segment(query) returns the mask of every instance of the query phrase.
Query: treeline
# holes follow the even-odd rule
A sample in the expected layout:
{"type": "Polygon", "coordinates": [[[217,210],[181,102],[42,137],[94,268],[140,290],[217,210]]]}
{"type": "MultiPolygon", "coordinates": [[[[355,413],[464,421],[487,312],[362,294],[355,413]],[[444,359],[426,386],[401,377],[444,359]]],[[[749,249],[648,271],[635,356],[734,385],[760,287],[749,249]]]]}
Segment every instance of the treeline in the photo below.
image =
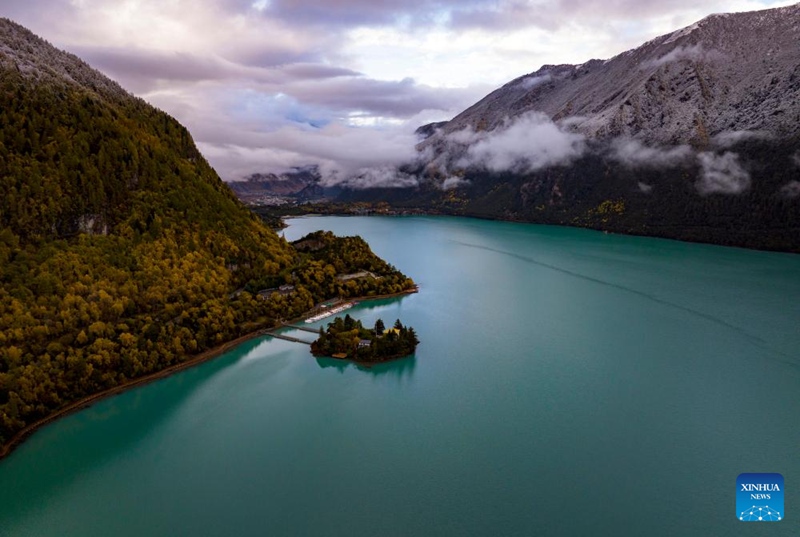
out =
{"type": "Polygon", "coordinates": [[[327,329],[320,328],[318,339],[312,343],[311,352],[317,356],[330,356],[340,358],[347,358],[363,362],[380,362],[413,354],[419,342],[417,335],[413,327],[406,327],[398,319],[391,329],[386,330],[382,320],[378,319],[373,329],[368,329],[364,327],[360,320],[353,319],[348,313],[344,318],[338,317],[332,322],[328,324],[327,329]]]}

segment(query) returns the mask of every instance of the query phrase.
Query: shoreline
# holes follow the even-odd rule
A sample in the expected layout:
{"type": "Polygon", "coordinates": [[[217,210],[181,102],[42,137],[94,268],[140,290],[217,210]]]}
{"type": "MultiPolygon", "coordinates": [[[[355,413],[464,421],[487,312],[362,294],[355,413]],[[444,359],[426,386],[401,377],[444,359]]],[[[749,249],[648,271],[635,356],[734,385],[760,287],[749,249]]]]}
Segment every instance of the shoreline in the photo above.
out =
{"type": "MultiPolygon", "coordinates": [[[[27,426],[16,434],[8,441],[0,447],[0,462],[7,457],[29,437],[39,429],[61,418],[89,407],[102,400],[115,396],[132,389],[143,386],[214,359],[240,345],[252,339],[259,337],[267,337],[264,330],[269,330],[262,327],[196,355],[191,356],[187,360],[146,376],[134,379],[122,384],[83,398],[67,405],[53,413],[27,426]]],[[[393,294],[361,297],[355,297],[347,300],[362,302],[399,297],[419,292],[419,286],[415,285],[412,289],[393,294]]],[[[308,312],[302,316],[272,328],[272,330],[283,328],[287,324],[294,324],[302,321],[307,317],[308,312]]]]}
{"type": "MultiPolygon", "coordinates": [[[[576,224],[553,221],[538,221],[519,218],[504,218],[498,215],[490,215],[448,212],[437,210],[422,210],[418,212],[409,211],[405,214],[398,209],[393,213],[378,213],[360,214],[334,211],[326,212],[308,212],[300,214],[292,214],[280,215],[281,219],[334,216],[339,217],[389,217],[396,218],[420,216],[465,219],[472,219],[484,221],[543,226],[582,230],[614,235],[666,241],[723,248],[733,248],[755,252],[765,252],[779,254],[800,255],[800,246],[773,246],[769,244],[749,243],[745,240],[733,241],[705,239],[692,235],[682,235],[671,231],[676,226],[649,226],[645,229],[621,228],[613,228],[603,227],[597,224],[576,224]]],[[[706,226],[689,226],[688,230],[700,229],[706,226]]],[[[758,232],[751,232],[752,237],[758,232]]]]}

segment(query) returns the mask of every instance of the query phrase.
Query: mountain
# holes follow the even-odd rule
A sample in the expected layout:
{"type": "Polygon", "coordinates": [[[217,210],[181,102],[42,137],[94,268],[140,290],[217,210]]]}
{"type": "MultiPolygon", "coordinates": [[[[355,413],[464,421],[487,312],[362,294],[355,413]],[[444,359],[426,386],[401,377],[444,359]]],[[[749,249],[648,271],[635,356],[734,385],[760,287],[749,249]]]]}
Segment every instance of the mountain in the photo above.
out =
{"type": "Polygon", "coordinates": [[[171,117],[136,98],[74,56],[58,50],[14,22],[0,18],[0,444],[25,425],[74,400],[173,365],[194,353],[238,336],[241,317],[228,294],[250,281],[277,277],[295,256],[291,247],[246,210],[200,154],[187,130],[171,117]]]}
{"type": "Polygon", "coordinates": [[[186,362],[189,358],[237,337],[302,314],[318,302],[331,298],[394,293],[409,289],[414,283],[375,256],[362,240],[325,237],[317,252],[302,253],[270,230],[240,203],[198,151],[188,131],[170,116],[135,97],[73,55],[60,51],[14,22],[0,18],[0,458],[28,426],[77,401],[186,362]],[[367,270],[382,276],[378,279],[342,283],[335,276],[367,270]]]}
{"type": "Polygon", "coordinates": [[[420,127],[420,162],[403,171],[416,173],[419,184],[416,188],[346,192],[341,200],[386,200],[399,207],[493,218],[588,227],[610,231],[750,247],[800,252],[800,53],[800,4],[794,6],[754,12],[714,15],[607,60],[592,60],[580,65],[548,65],[508,83],[447,122],[420,127]]]}
{"type": "Polygon", "coordinates": [[[293,169],[285,173],[278,175],[272,173],[262,174],[253,174],[241,181],[232,181],[227,184],[242,202],[256,202],[263,198],[272,196],[283,197],[293,197],[305,199],[306,194],[322,188],[318,186],[320,175],[315,167],[293,169]]]}
{"type": "Polygon", "coordinates": [[[712,15],[690,26],[655,39],[606,61],[592,60],[581,65],[547,65],[536,71],[513,80],[440,127],[443,135],[466,128],[494,130],[506,121],[533,111],[543,113],[554,121],[570,120],[571,128],[592,138],[637,137],[646,144],[674,145],[688,143],[698,147],[710,147],[714,136],[741,131],[767,132],[782,138],[796,136],[800,130],[800,107],[797,97],[800,86],[800,58],[796,50],[800,36],[800,9],[799,5],[756,12],[712,15]]]}

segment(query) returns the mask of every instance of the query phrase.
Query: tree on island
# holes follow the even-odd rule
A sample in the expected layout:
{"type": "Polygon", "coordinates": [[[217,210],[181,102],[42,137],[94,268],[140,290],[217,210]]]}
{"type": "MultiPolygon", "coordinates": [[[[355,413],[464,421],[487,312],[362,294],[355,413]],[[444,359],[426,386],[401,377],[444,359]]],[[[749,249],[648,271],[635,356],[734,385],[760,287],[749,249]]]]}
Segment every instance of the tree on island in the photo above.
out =
{"type": "Polygon", "coordinates": [[[391,330],[385,330],[383,321],[379,319],[372,330],[364,328],[361,322],[347,315],[344,319],[337,317],[333,322],[329,323],[326,330],[320,329],[320,337],[311,344],[311,352],[316,356],[327,356],[350,359],[362,362],[381,362],[413,354],[419,341],[413,328],[404,326],[398,319],[391,330]]]}

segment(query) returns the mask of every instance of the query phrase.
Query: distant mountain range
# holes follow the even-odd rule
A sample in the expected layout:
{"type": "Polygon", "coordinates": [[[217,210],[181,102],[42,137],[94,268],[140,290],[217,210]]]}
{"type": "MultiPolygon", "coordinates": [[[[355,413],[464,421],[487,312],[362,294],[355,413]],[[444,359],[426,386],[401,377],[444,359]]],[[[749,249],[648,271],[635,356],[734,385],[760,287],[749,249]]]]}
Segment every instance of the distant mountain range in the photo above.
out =
{"type": "Polygon", "coordinates": [[[300,201],[305,201],[317,199],[324,197],[328,191],[320,185],[320,174],[315,166],[296,168],[281,174],[267,173],[263,174],[259,173],[253,174],[240,181],[232,181],[227,184],[244,203],[257,203],[269,197],[289,198],[300,201]]]}
{"type": "Polygon", "coordinates": [[[688,27],[658,38],[608,60],[592,60],[580,65],[549,65],[509,82],[451,120],[420,127],[420,160],[402,170],[419,178],[417,187],[344,191],[340,201],[387,201],[399,208],[415,208],[444,213],[588,227],[612,231],[732,245],[800,252],[800,4],[789,7],[745,13],[712,15],[688,27]]]}

